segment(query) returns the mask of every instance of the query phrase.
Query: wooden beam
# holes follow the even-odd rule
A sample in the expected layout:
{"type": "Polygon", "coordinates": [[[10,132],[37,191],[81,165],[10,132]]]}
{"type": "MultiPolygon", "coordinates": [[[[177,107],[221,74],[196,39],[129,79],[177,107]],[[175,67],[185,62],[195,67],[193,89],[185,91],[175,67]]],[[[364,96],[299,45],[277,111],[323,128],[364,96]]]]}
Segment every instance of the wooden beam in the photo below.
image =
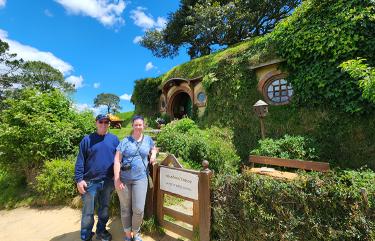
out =
{"type": "Polygon", "coordinates": [[[167,215],[180,221],[193,225],[193,216],[191,215],[186,214],[167,207],[163,207],[163,211],[164,215],[167,215]]]}
{"type": "Polygon", "coordinates": [[[326,172],[330,170],[330,168],[329,163],[323,162],[305,161],[301,160],[289,159],[278,158],[272,157],[260,156],[250,155],[249,160],[250,164],[254,163],[261,164],[278,166],[285,167],[297,168],[307,170],[326,172]]]}
{"type": "Polygon", "coordinates": [[[167,166],[161,165],[161,167],[173,170],[176,170],[189,173],[197,175],[199,175],[200,172],[196,170],[187,169],[183,168],[178,168],[170,166],[167,166]]]}
{"type": "MultiPolygon", "coordinates": [[[[164,198],[164,192],[162,190],[158,189],[157,194],[157,201],[156,216],[159,223],[162,224],[162,223],[164,216],[163,210],[164,198]]],[[[158,186],[159,189],[160,185],[160,183],[158,186]]]]}
{"type": "Polygon", "coordinates": [[[168,195],[183,199],[189,201],[193,202],[196,200],[187,197],[181,196],[181,195],[170,192],[163,190],[160,189],[160,191],[163,191],[163,193],[168,195]]]}
{"type": "Polygon", "coordinates": [[[173,223],[165,220],[162,220],[161,225],[162,223],[162,226],[171,231],[179,235],[187,238],[193,241],[194,235],[193,231],[187,229],[173,223]]]}

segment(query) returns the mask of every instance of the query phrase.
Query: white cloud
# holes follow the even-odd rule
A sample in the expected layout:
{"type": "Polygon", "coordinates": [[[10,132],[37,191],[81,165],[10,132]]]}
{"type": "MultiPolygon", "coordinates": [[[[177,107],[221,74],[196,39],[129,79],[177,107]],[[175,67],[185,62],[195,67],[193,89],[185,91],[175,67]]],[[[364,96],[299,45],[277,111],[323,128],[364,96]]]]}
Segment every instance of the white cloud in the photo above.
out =
{"type": "Polygon", "coordinates": [[[140,27],[144,29],[142,30],[147,30],[153,28],[155,28],[159,30],[164,28],[167,22],[166,18],[161,17],[157,17],[156,21],[149,13],[148,15],[144,12],[148,9],[140,7],[139,7],[135,10],[131,10],[131,16],[130,16],[133,20],[135,25],[139,26],[140,27]]]}
{"type": "Polygon", "coordinates": [[[148,71],[154,68],[156,68],[153,64],[152,62],[148,62],[145,67],[145,70],[148,71]]]}
{"type": "Polygon", "coordinates": [[[101,113],[106,113],[107,109],[107,107],[103,105],[102,105],[98,107],[94,107],[91,105],[84,103],[77,103],[73,104],[73,107],[80,112],[85,111],[91,111],[93,112],[95,116],[101,113]]]}
{"type": "Polygon", "coordinates": [[[126,7],[124,0],[114,0],[116,1],[110,0],[54,0],[58,3],[64,7],[69,14],[78,15],[88,16],[96,19],[105,26],[120,26],[124,24],[124,20],[121,15],[126,7]]]}
{"type": "Polygon", "coordinates": [[[138,43],[143,39],[142,36],[137,36],[133,39],[133,43],[137,44],[138,43]]]}
{"type": "Polygon", "coordinates": [[[131,99],[131,95],[124,93],[126,94],[121,95],[120,98],[120,99],[128,101],[132,100],[131,99]]]}
{"type": "Polygon", "coordinates": [[[94,83],[93,86],[96,90],[97,89],[100,87],[100,83],[98,82],[96,83],[94,83]]]}
{"type": "Polygon", "coordinates": [[[74,76],[72,75],[68,77],[65,81],[74,85],[75,89],[76,89],[80,88],[84,86],[83,83],[83,79],[82,75],[78,76],[74,76]]]}
{"type": "Polygon", "coordinates": [[[0,8],[5,7],[6,3],[6,0],[0,0],[0,8]]]}
{"type": "Polygon", "coordinates": [[[53,14],[50,10],[46,9],[45,8],[44,13],[45,15],[49,17],[53,17],[53,14]]]}
{"type": "Polygon", "coordinates": [[[54,55],[50,52],[41,51],[35,48],[18,42],[19,41],[12,40],[8,38],[8,33],[0,28],[0,38],[9,44],[9,53],[16,53],[17,57],[21,58],[26,61],[41,61],[46,63],[59,70],[65,75],[69,74],[74,68],[68,63],[60,59],[54,55]]]}

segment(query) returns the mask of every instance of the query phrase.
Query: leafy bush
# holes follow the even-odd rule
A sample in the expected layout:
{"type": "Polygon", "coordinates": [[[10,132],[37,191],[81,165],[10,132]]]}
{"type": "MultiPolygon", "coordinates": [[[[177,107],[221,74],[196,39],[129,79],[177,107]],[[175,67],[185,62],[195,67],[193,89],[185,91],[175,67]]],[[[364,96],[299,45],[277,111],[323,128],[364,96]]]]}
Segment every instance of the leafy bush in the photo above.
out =
{"type": "Polygon", "coordinates": [[[217,127],[210,130],[200,130],[196,124],[191,119],[185,118],[178,121],[173,121],[162,128],[161,132],[158,136],[158,145],[163,149],[181,158],[185,161],[190,162],[193,167],[199,168],[203,160],[208,160],[210,164],[209,168],[218,172],[227,173],[234,173],[239,167],[239,158],[234,149],[234,147],[231,142],[231,137],[226,139],[219,135],[220,130],[217,127]]]}
{"type": "Polygon", "coordinates": [[[212,239],[217,240],[349,240],[371,241],[375,239],[375,173],[368,170],[360,171],[345,171],[331,172],[326,174],[318,173],[301,174],[301,178],[286,182],[255,174],[247,173],[235,176],[228,176],[218,175],[213,179],[212,188],[212,206],[213,210],[212,239]],[[368,200],[367,206],[360,193],[361,188],[367,191],[368,200]]]}
{"type": "Polygon", "coordinates": [[[310,147],[311,145],[311,140],[307,138],[300,136],[293,136],[285,135],[284,137],[279,139],[274,139],[268,138],[259,141],[259,147],[251,151],[251,154],[255,155],[275,157],[290,159],[312,160],[317,159],[315,148],[310,147]]]}
{"type": "Polygon", "coordinates": [[[375,68],[373,67],[368,66],[368,64],[364,63],[367,60],[360,58],[356,58],[358,59],[355,59],[343,62],[340,66],[344,71],[349,73],[353,79],[359,79],[359,85],[363,92],[362,94],[363,98],[367,99],[373,103],[375,103],[375,68]]]}
{"type": "Polygon", "coordinates": [[[1,192],[0,199],[0,209],[7,208],[11,208],[15,206],[19,201],[23,199],[28,195],[28,191],[25,187],[25,178],[20,176],[15,173],[11,172],[2,166],[0,166],[0,188],[1,192]]]}
{"type": "Polygon", "coordinates": [[[41,195],[42,199],[54,204],[62,204],[67,202],[77,194],[76,187],[74,180],[74,172],[75,162],[71,160],[56,159],[51,161],[45,162],[40,174],[36,178],[36,183],[35,188],[37,192],[41,195]]]}
{"type": "Polygon", "coordinates": [[[65,157],[76,153],[80,141],[84,135],[94,130],[93,120],[93,116],[91,112],[78,113],[72,106],[71,102],[63,93],[58,90],[43,93],[37,90],[31,89],[23,89],[18,99],[8,99],[4,101],[9,107],[3,111],[0,117],[0,163],[8,167],[26,177],[28,183],[33,182],[38,170],[42,167],[45,160],[65,157]]]}

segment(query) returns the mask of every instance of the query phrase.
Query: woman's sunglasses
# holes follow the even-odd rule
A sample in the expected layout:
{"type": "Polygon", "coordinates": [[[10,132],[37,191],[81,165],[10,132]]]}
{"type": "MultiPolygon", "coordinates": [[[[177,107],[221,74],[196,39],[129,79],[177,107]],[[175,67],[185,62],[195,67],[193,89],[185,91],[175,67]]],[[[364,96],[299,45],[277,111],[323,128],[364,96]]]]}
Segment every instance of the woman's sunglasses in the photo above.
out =
{"type": "Polygon", "coordinates": [[[98,121],[100,125],[101,124],[109,124],[109,121],[98,121]]]}

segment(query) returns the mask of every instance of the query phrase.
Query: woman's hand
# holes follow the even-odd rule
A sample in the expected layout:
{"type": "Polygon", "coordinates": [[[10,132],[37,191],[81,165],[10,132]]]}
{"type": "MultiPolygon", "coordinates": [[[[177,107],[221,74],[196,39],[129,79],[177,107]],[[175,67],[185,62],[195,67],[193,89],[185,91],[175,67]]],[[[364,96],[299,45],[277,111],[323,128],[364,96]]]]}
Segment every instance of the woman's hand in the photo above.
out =
{"type": "Polygon", "coordinates": [[[154,164],[156,161],[156,155],[158,151],[158,148],[154,147],[151,149],[150,164],[154,164]]]}
{"type": "Polygon", "coordinates": [[[150,160],[150,164],[152,164],[153,165],[156,161],[156,156],[152,155],[151,155],[150,160]]]}
{"type": "Polygon", "coordinates": [[[116,190],[123,190],[125,187],[123,183],[124,182],[120,182],[122,181],[118,178],[119,179],[115,179],[114,182],[114,183],[116,190]]]}

